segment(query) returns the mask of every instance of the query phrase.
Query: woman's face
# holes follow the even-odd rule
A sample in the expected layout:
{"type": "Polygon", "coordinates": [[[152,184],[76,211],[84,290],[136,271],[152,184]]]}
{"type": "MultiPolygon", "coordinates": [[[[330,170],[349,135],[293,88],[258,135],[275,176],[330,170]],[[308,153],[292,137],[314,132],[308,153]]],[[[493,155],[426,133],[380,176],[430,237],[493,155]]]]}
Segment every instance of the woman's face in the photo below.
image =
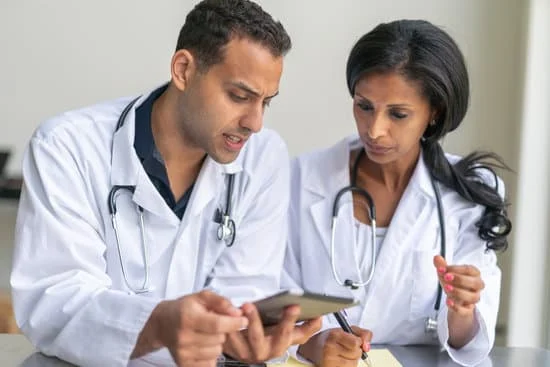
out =
{"type": "Polygon", "coordinates": [[[427,99],[421,94],[419,85],[406,79],[402,75],[395,73],[367,74],[356,83],[355,90],[353,109],[359,135],[363,143],[367,155],[371,161],[380,164],[387,164],[415,158],[419,154],[421,138],[429,123],[435,116],[427,99]]]}

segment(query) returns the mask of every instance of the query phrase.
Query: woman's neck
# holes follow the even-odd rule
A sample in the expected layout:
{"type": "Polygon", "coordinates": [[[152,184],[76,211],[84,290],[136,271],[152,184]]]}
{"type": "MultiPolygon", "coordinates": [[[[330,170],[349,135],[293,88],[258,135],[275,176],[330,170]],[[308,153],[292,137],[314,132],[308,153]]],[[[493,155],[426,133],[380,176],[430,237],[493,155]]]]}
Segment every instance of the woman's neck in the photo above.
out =
{"type": "MultiPolygon", "coordinates": [[[[418,161],[420,154],[420,146],[414,151],[412,151],[404,157],[396,161],[385,164],[379,164],[369,159],[367,155],[363,152],[358,167],[357,178],[359,182],[373,181],[386,188],[390,192],[402,192],[409,182],[418,161]]],[[[353,155],[355,160],[360,151],[358,151],[353,155]]]]}

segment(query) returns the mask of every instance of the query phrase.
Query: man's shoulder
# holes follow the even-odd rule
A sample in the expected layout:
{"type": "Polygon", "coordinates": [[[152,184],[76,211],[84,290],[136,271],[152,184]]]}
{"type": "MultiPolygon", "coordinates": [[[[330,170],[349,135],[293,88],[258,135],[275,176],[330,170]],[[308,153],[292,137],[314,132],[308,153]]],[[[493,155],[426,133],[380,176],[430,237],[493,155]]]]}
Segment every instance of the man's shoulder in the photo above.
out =
{"type": "Polygon", "coordinates": [[[273,130],[263,128],[260,132],[253,134],[249,139],[239,158],[244,166],[247,163],[260,163],[264,164],[270,161],[275,161],[283,159],[289,160],[287,146],[285,142],[279,134],[273,130]]]}
{"type": "Polygon", "coordinates": [[[253,134],[248,140],[236,161],[248,175],[259,177],[271,177],[274,173],[275,175],[289,170],[290,160],[286,143],[278,133],[264,127],[260,132],[253,134]]]}
{"type": "Polygon", "coordinates": [[[125,97],[114,100],[102,102],[84,107],[67,111],[47,119],[41,122],[33,134],[33,139],[46,141],[63,137],[78,137],[79,140],[89,138],[93,139],[103,132],[113,132],[120,113],[124,107],[131,99],[125,97]]]}
{"type": "Polygon", "coordinates": [[[287,151],[287,146],[285,142],[281,136],[275,131],[264,127],[261,131],[251,136],[249,142],[251,147],[255,149],[260,149],[260,151],[264,151],[269,154],[271,150],[287,151]]]}

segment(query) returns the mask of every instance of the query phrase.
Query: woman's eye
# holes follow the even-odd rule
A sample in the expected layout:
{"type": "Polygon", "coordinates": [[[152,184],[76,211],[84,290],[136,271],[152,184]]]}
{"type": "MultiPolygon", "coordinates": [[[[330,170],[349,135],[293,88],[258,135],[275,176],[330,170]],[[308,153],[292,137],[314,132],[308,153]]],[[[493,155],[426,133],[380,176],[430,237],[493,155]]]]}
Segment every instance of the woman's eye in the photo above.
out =
{"type": "Polygon", "coordinates": [[[392,117],[396,119],[404,119],[409,116],[405,113],[403,113],[395,111],[391,113],[392,117]]]}
{"type": "Polygon", "coordinates": [[[373,109],[371,105],[362,103],[357,103],[358,106],[361,110],[366,111],[371,111],[373,109]]]}

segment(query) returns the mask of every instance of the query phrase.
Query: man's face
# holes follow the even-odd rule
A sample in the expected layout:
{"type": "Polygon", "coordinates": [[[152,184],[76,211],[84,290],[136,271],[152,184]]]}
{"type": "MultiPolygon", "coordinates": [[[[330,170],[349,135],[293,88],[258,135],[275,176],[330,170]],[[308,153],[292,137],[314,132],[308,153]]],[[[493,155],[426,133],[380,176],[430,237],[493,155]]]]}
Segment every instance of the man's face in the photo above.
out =
{"type": "Polygon", "coordinates": [[[180,96],[180,122],[185,142],[204,151],[219,163],[230,163],[236,159],[240,151],[252,133],[258,132],[262,128],[264,110],[272,98],[277,94],[283,66],[283,57],[274,57],[267,48],[251,40],[235,38],[226,45],[223,61],[210,67],[204,72],[195,71],[180,96]]]}

